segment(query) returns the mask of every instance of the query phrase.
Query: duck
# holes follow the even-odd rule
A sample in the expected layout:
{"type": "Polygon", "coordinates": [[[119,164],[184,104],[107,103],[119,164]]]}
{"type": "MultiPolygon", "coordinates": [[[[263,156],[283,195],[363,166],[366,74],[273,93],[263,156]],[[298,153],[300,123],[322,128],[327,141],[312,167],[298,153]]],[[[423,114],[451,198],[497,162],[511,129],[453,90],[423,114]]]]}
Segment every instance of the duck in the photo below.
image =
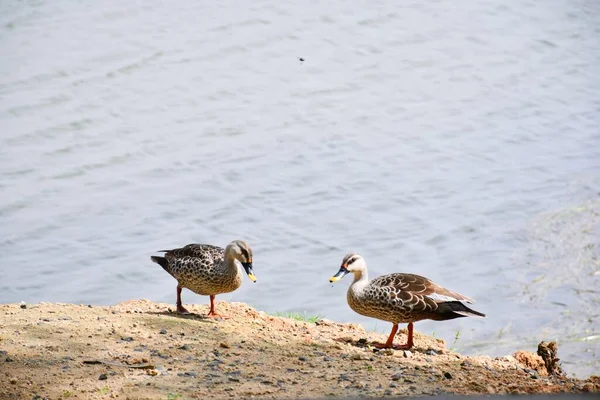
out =
{"type": "Polygon", "coordinates": [[[391,348],[399,350],[408,350],[414,346],[413,335],[413,323],[419,321],[428,319],[438,321],[449,320],[462,317],[486,317],[486,315],[467,307],[464,303],[473,303],[474,300],[464,295],[449,290],[422,276],[408,273],[394,273],[380,276],[372,280],[369,280],[366,260],[356,252],[345,255],[338,272],[329,279],[330,283],[338,281],[351,272],[355,277],[347,292],[347,301],[351,309],[361,315],[393,323],[392,331],[385,343],[373,342],[373,347],[384,349],[391,348]],[[407,343],[400,345],[394,345],[393,341],[400,323],[408,323],[408,334],[407,343]]]}
{"type": "Polygon", "coordinates": [[[192,243],[176,249],[156,251],[165,253],[164,257],[158,256],[151,256],[151,260],[159,265],[177,281],[177,312],[181,314],[189,314],[188,310],[184,308],[181,298],[181,292],[185,288],[197,294],[210,296],[210,309],[206,317],[228,319],[229,316],[218,314],[215,309],[215,295],[236,291],[241,286],[243,274],[242,269],[246,272],[249,279],[256,283],[257,279],[253,271],[252,258],[253,254],[249,245],[244,240],[234,240],[224,248],[213,245],[192,243]]]}

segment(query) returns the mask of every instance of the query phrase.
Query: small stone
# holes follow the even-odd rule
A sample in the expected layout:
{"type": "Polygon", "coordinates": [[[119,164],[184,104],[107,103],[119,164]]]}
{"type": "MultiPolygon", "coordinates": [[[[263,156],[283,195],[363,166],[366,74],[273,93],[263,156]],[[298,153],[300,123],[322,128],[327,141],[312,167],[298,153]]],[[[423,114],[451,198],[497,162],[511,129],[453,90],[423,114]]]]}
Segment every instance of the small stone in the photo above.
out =
{"type": "Polygon", "coordinates": [[[299,360],[304,362],[307,361],[307,358],[303,356],[299,356],[301,357],[298,357],[299,360]]]}
{"type": "Polygon", "coordinates": [[[405,358],[409,358],[412,357],[412,352],[408,350],[404,350],[403,354],[405,358]]]}
{"type": "Polygon", "coordinates": [[[101,380],[107,380],[108,376],[107,378],[107,374],[101,374],[98,379],[101,380]]]}
{"type": "Polygon", "coordinates": [[[364,357],[360,354],[357,353],[353,354],[352,354],[350,358],[353,360],[362,360],[363,358],[364,357]]]}
{"type": "Polygon", "coordinates": [[[331,357],[330,357],[324,357],[324,361],[328,362],[333,360],[332,359],[331,357]]]}
{"type": "Polygon", "coordinates": [[[396,383],[392,382],[389,384],[390,389],[391,388],[397,388],[398,386],[396,383]]]}
{"type": "Polygon", "coordinates": [[[224,342],[221,342],[220,345],[221,348],[225,348],[229,349],[231,347],[228,343],[224,342]]]}
{"type": "Polygon", "coordinates": [[[359,381],[356,385],[356,387],[362,389],[367,387],[367,384],[363,381],[359,381]]]}
{"type": "Polygon", "coordinates": [[[393,381],[397,381],[402,378],[403,374],[400,372],[393,374],[391,378],[393,381]]]}
{"type": "Polygon", "coordinates": [[[163,328],[159,331],[159,334],[167,334],[167,330],[163,328]]]}
{"type": "Polygon", "coordinates": [[[5,360],[6,363],[15,361],[11,358],[7,356],[5,360]]]}
{"type": "Polygon", "coordinates": [[[177,349],[184,350],[190,350],[190,346],[187,344],[185,344],[181,346],[177,349]]]}
{"type": "Polygon", "coordinates": [[[10,383],[13,384],[17,384],[18,380],[17,382],[17,379],[13,378],[11,380],[10,378],[10,383]]]}
{"type": "Polygon", "coordinates": [[[431,349],[428,349],[426,353],[426,354],[431,356],[438,355],[438,354],[435,350],[431,349]]]}
{"type": "Polygon", "coordinates": [[[384,395],[392,395],[393,393],[394,392],[390,389],[386,389],[384,392],[384,395]]]}
{"type": "Polygon", "coordinates": [[[444,372],[444,374],[443,374],[446,379],[453,379],[453,377],[450,372],[444,372]]]}
{"type": "Polygon", "coordinates": [[[132,342],[134,340],[133,337],[124,337],[126,338],[121,338],[121,341],[128,342],[132,342]]]}
{"type": "Polygon", "coordinates": [[[20,308],[22,309],[26,309],[27,307],[26,303],[25,302],[21,302],[20,304],[20,308]]]}

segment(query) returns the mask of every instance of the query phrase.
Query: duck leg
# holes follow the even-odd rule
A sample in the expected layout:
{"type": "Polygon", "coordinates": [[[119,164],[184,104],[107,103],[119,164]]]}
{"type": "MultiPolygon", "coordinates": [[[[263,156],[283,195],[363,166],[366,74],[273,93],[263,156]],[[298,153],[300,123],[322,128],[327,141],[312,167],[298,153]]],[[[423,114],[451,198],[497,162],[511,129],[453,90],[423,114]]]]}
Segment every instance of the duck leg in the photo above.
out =
{"type": "Polygon", "coordinates": [[[413,324],[412,322],[408,324],[408,336],[407,343],[403,345],[393,345],[393,340],[398,330],[398,324],[394,324],[391,332],[386,343],[381,343],[377,342],[371,343],[374,347],[382,349],[387,348],[392,348],[398,350],[407,350],[413,347],[413,324]]]}
{"type": "Polygon", "coordinates": [[[210,310],[208,314],[207,313],[207,317],[215,318],[230,319],[231,317],[229,316],[221,315],[217,313],[216,314],[214,302],[215,300],[215,295],[210,295],[210,310]]]}
{"type": "Polygon", "coordinates": [[[178,285],[177,288],[177,304],[176,302],[177,308],[177,312],[181,314],[189,314],[189,311],[183,307],[181,297],[182,287],[178,285]]]}

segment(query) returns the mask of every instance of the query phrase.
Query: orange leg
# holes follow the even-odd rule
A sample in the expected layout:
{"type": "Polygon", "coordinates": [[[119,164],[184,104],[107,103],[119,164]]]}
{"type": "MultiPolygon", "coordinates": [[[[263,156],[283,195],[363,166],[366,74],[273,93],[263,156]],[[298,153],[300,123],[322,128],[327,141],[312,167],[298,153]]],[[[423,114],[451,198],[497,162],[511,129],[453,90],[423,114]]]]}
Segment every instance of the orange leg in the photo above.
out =
{"type": "Polygon", "coordinates": [[[214,303],[215,297],[214,295],[210,295],[210,310],[208,314],[207,313],[207,317],[216,318],[228,319],[232,317],[229,316],[221,315],[216,313],[215,311],[215,307],[214,303]]]}
{"type": "Polygon", "coordinates": [[[413,324],[412,322],[408,324],[408,336],[407,343],[403,345],[393,345],[393,340],[398,330],[398,324],[394,324],[391,332],[386,343],[381,343],[377,342],[371,343],[374,347],[382,349],[387,348],[392,348],[398,350],[407,350],[413,347],[413,324]]]}
{"type": "Polygon", "coordinates": [[[177,304],[176,302],[177,308],[177,312],[183,314],[189,314],[188,310],[183,307],[181,297],[182,287],[178,285],[177,288],[177,304]]]}

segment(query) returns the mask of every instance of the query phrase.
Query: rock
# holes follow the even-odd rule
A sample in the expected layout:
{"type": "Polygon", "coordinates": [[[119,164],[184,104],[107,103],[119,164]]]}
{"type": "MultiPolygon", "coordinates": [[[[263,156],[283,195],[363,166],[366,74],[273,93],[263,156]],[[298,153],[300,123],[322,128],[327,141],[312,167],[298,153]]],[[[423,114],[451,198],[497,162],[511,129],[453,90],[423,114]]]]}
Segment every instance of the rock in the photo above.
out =
{"type": "Polygon", "coordinates": [[[443,374],[446,379],[453,379],[453,377],[451,373],[449,372],[444,372],[444,374],[443,374]]]}
{"type": "Polygon", "coordinates": [[[390,388],[397,388],[398,386],[399,385],[393,382],[392,381],[389,385],[390,388]]]}
{"type": "Polygon", "coordinates": [[[385,393],[383,394],[388,396],[393,394],[393,391],[391,389],[387,389],[383,392],[385,393]]]}
{"type": "Polygon", "coordinates": [[[333,321],[326,319],[322,319],[317,321],[314,323],[318,326],[333,326],[335,323],[333,321]]]}
{"type": "Polygon", "coordinates": [[[181,346],[177,349],[184,350],[190,350],[190,346],[187,344],[185,344],[181,346]]]}
{"type": "Polygon", "coordinates": [[[101,380],[107,380],[108,377],[107,374],[100,374],[98,379],[101,380]]]}
{"type": "Polygon", "coordinates": [[[15,361],[11,358],[7,356],[5,360],[6,363],[15,361]]]}
{"type": "Polygon", "coordinates": [[[403,355],[406,358],[411,358],[412,356],[412,352],[408,350],[404,350],[403,355]]]}
{"type": "Polygon", "coordinates": [[[530,352],[522,351],[516,351],[513,356],[521,366],[525,369],[529,369],[537,371],[540,375],[545,376],[548,374],[543,358],[538,355],[530,352]]]}
{"type": "Polygon", "coordinates": [[[134,340],[133,337],[124,337],[126,338],[121,338],[121,341],[128,342],[132,342],[134,340]]]}
{"type": "Polygon", "coordinates": [[[230,347],[230,345],[229,344],[225,342],[221,342],[220,345],[221,348],[225,348],[229,349],[230,347]]]}
{"type": "Polygon", "coordinates": [[[22,301],[20,304],[20,308],[22,309],[26,309],[27,307],[26,303],[22,301]]]}
{"type": "Polygon", "coordinates": [[[391,378],[393,381],[397,381],[403,377],[403,374],[400,372],[396,373],[391,376],[391,378]]]}
{"type": "Polygon", "coordinates": [[[332,361],[332,358],[330,357],[325,356],[323,360],[327,362],[332,361]]]}
{"type": "Polygon", "coordinates": [[[159,331],[159,334],[167,334],[167,330],[163,328],[159,331]]]}
{"type": "Polygon", "coordinates": [[[299,360],[304,362],[307,361],[307,358],[303,356],[299,356],[301,357],[298,357],[299,360]]]}
{"type": "Polygon", "coordinates": [[[440,354],[433,349],[428,349],[426,353],[426,354],[432,356],[440,354]]]}
{"type": "Polygon", "coordinates": [[[549,375],[560,376],[565,376],[564,372],[559,364],[559,358],[557,357],[558,347],[556,342],[546,342],[542,341],[538,346],[537,354],[541,357],[544,363],[546,370],[549,375]]]}

